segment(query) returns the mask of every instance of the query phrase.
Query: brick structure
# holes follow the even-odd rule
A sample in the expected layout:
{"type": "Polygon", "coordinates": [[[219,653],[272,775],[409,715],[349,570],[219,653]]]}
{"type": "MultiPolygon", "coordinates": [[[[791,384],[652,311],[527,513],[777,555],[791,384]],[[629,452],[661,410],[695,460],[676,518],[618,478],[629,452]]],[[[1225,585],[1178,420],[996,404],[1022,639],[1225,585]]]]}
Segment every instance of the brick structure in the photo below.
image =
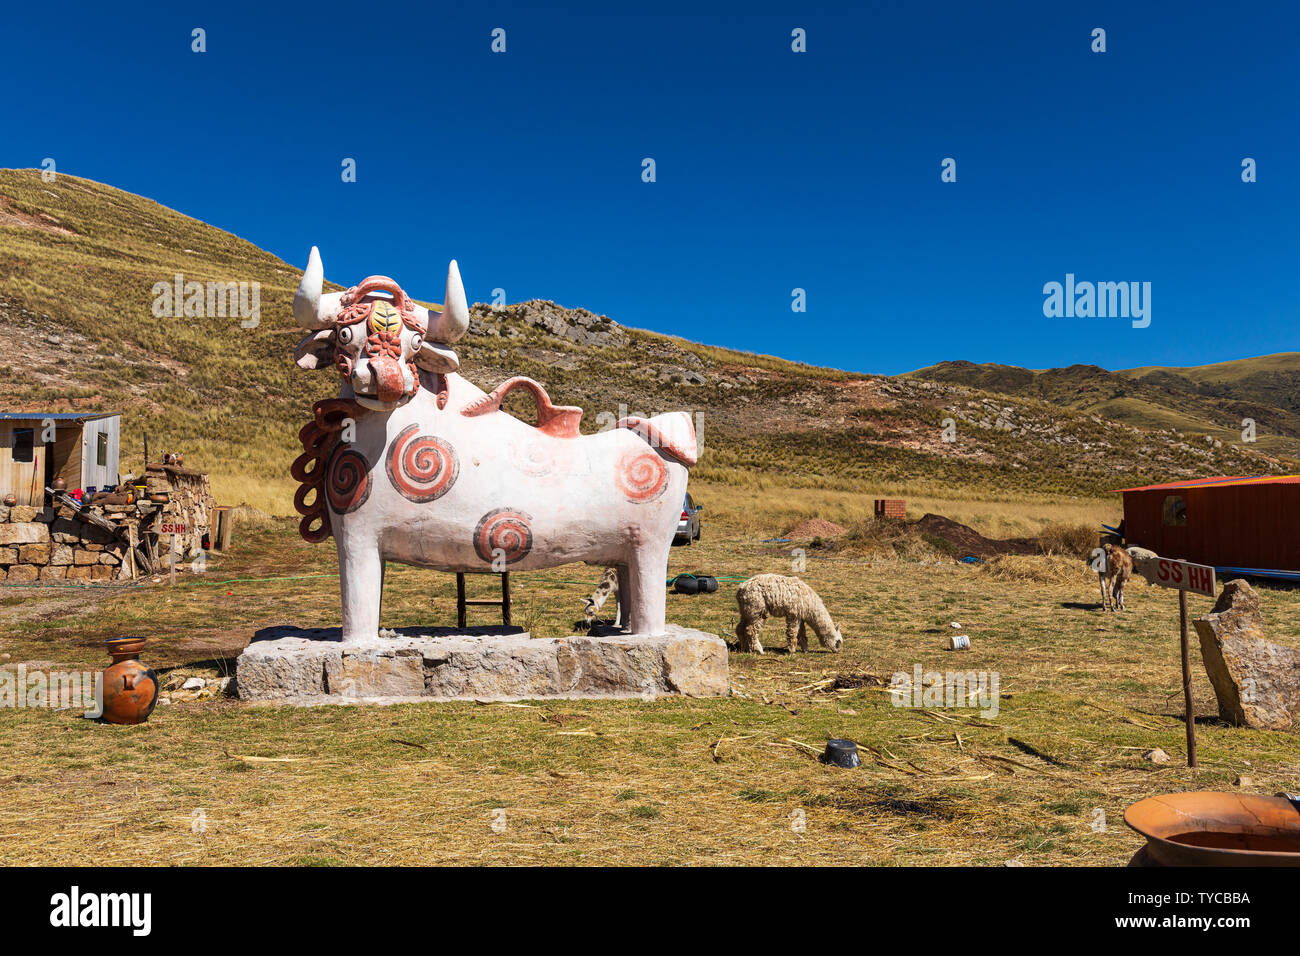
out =
{"type": "Polygon", "coordinates": [[[904,499],[874,499],[874,512],[876,517],[902,520],[906,518],[906,505],[904,499]]]}

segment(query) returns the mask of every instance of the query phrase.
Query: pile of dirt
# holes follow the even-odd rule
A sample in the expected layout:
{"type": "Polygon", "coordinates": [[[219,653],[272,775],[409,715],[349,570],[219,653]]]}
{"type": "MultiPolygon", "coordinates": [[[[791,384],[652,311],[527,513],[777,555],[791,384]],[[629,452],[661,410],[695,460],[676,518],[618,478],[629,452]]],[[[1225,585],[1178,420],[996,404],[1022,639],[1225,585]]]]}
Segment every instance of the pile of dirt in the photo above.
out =
{"type": "Polygon", "coordinates": [[[811,539],[819,537],[823,538],[840,536],[846,534],[846,528],[836,523],[821,518],[811,518],[800,522],[790,529],[784,536],[791,539],[811,539]]]}
{"type": "Polygon", "coordinates": [[[941,539],[951,545],[955,557],[959,560],[968,557],[985,559],[1004,554],[1037,554],[1040,549],[1036,538],[992,539],[984,536],[974,529],[941,515],[927,513],[914,524],[924,536],[941,539]]]}

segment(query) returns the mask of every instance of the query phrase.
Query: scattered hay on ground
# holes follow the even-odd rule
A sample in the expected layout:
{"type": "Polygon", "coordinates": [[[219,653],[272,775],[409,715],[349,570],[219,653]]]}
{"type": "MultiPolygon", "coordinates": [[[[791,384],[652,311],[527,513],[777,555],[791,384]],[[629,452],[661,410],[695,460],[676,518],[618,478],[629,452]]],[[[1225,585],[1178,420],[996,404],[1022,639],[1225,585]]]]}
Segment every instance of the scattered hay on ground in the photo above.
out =
{"type": "Polygon", "coordinates": [[[1029,582],[1043,584],[1076,585],[1082,583],[1094,583],[1095,576],[1081,560],[1060,555],[1031,555],[1005,554],[994,557],[979,567],[980,572],[1002,581],[1029,582]]]}
{"type": "Polygon", "coordinates": [[[1038,534],[1039,549],[1045,554],[1071,555],[1080,558],[1088,557],[1098,545],[1100,533],[1089,524],[1050,524],[1038,534]]]}

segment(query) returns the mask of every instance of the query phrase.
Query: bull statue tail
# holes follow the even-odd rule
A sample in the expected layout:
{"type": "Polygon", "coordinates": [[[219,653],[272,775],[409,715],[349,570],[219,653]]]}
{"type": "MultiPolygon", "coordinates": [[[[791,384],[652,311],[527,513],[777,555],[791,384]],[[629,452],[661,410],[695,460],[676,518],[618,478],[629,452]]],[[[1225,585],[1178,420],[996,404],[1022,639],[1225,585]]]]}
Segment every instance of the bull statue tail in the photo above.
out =
{"type": "Polygon", "coordinates": [[[687,412],[671,412],[648,418],[630,416],[619,420],[614,427],[630,429],[644,439],[653,447],[662,451],[689,468],[698,462],[698,449],[694,422],[687,412]]]}

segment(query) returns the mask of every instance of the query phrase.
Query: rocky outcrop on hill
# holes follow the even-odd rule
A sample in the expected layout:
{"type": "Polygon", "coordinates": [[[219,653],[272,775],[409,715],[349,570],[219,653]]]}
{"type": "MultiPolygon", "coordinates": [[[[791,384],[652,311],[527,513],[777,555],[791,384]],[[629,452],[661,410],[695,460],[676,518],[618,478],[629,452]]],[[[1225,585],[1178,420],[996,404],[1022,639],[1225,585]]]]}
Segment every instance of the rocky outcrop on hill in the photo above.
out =
{"type": "Polygon", "coordinates": [[[499,306],[477,304],[471,307],[470,334],[517,338],[530,327],[580,346],[595,348],[622,345],[627,339],[626,331],[607,316],[597,315],[585,309],[569,309],[547,300],[532,300],[525,302],[499,306]]]}

